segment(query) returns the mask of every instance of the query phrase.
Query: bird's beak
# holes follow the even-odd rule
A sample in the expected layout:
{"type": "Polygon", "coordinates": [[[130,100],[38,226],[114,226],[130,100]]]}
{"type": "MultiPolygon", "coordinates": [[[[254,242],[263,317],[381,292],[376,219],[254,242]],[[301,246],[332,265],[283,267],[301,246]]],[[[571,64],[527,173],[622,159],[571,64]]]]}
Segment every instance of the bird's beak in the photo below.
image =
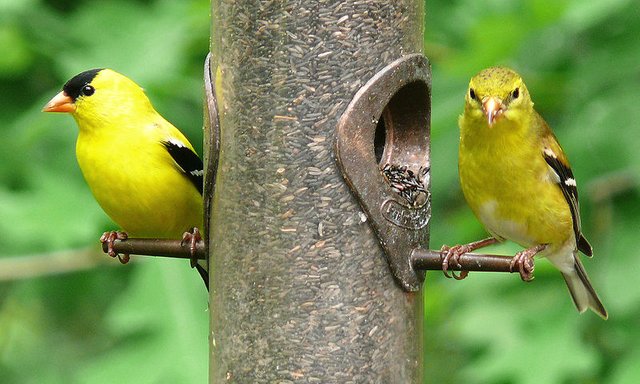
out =
{"type": "Polygon", "coordinates": [[[502,113],[504,110],[504,106],[501,100],[494,97],[490,97],[483,102],[483,110],[488,122],[489,128],[493,125],[502,113]]]}
{"type": "Polygon", "coordinates": [[[73,113],[76,109],[75,103],[73,102],[72,98],[65,94],[64,91],[61,91],[48,102],[44,107],[42,111],[45,112],[56,112],[73,113]]]}

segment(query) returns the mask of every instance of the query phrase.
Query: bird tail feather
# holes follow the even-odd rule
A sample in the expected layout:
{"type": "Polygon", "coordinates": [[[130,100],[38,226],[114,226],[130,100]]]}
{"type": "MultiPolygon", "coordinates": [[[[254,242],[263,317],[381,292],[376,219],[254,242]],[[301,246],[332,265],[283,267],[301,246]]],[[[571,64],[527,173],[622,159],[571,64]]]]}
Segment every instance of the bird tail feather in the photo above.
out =
{"type": "Polygon", "coordinates": [[[579,312],[582,313],[588,308],[592,309],[597,314],[605,320],[608,318],[608,314],[592,285],[578,255],[574,254],[573,256],[574,262],[574,268],[570,271],[562,271],[562,274],[569,290],[575,305],[579,312]]]}
{"type": "Polygon", "coordinates": [[[196,269],[200,275],[203,280],[207,290],[209,290],[209,276],[208,271],[206,267],[206,261],[199,261],[195,266],[196,269]]]}

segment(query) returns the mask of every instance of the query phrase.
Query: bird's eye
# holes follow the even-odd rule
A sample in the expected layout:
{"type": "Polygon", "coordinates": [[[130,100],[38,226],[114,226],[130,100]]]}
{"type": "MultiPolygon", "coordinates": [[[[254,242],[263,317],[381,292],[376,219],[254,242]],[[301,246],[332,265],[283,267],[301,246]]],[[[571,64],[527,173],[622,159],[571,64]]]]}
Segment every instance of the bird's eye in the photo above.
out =
{"type": "Polygon", "coordinates": [[[519,88],[515,88],[512,92],[512,99],[517,99],[519,96],[519,88]]]}
{"type": "Polygon", "coordinates": [[[85,85],[82,89],[81,91],[84,96],[90,96],[94,94],[95,90],[95,89],[93,86],[89,85],[85,85]]]}
{"type": "Polygon", "coordinates": [[[476,95],[476,94],[473,88],[470,88],[469,91],[469,97],[474,100],[477,100],[476,95]]]}

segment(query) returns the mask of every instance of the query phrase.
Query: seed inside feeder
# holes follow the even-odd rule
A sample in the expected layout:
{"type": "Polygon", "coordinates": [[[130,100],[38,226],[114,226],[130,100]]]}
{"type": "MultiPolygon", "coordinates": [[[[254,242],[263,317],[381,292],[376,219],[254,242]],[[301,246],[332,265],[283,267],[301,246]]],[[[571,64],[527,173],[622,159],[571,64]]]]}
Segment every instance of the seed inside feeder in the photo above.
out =
{"type": "Polygon", "coordinates": [[[405,165],[385,164],[382,170],[382,172],[390,186],[392,190],[405,200],[411,207],[418,207],[423,205],[427,200],[427,192],[425,184],[425,176],[428,172],[429,168],[421,167],[416,174],[405,165]]]}

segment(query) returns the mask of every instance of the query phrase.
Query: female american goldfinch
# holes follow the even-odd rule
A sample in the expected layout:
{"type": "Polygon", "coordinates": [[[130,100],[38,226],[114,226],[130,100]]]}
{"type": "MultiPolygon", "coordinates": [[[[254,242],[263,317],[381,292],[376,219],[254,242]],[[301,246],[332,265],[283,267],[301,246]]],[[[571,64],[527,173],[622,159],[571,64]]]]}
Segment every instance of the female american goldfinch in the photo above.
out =
{"type": "MultiPolygon", "coordinates": [[[[76,147],[77,162],[94,196],[108,216],[130,235],[138,237],[173,238],[182,236],[185,230],[201,226],[203,219],[203,164],[186,137],[155,110],[141,87],[128,78],[110,69],[93,69],[81,73],[72,78],[63,86],[63,90],[47,103],[42,111],[70,113],[76,121],[79,131],[76,147]]],[[[107,232],[100,240],[111,244],[115,238],[126,238],[127,234],[120,232],[107,232]]],[[[206,265],[195,265],[207,285],[208,281],[206,265]]]]}
{"type": "Polygon", "coordinates": [[[512,268],[517,266],[523,279],[530,280],[533,269],[531,259],[537,254],[546,256],[553,265],[561,271],[578,311],[582,313],[589,308],[606,320],[608,315],[590,282],[577,251],[592,257],[592,248],[581,232],[577,187],[568,160],[554,135],[544,120],[534,109],[530,94],[521,77],[510,68],[494,67],[483,70],[471,79],[466,96],[464,112],[460,117],[459,177],[463,193],[470,207],[492,237],[469,244],[443,248],[444,256],[443,269],[446,275],[449,261],[456,263],[462,254],[505,239],[514,241],[527,249],[516,254],[512,262],[512,268]]]}

